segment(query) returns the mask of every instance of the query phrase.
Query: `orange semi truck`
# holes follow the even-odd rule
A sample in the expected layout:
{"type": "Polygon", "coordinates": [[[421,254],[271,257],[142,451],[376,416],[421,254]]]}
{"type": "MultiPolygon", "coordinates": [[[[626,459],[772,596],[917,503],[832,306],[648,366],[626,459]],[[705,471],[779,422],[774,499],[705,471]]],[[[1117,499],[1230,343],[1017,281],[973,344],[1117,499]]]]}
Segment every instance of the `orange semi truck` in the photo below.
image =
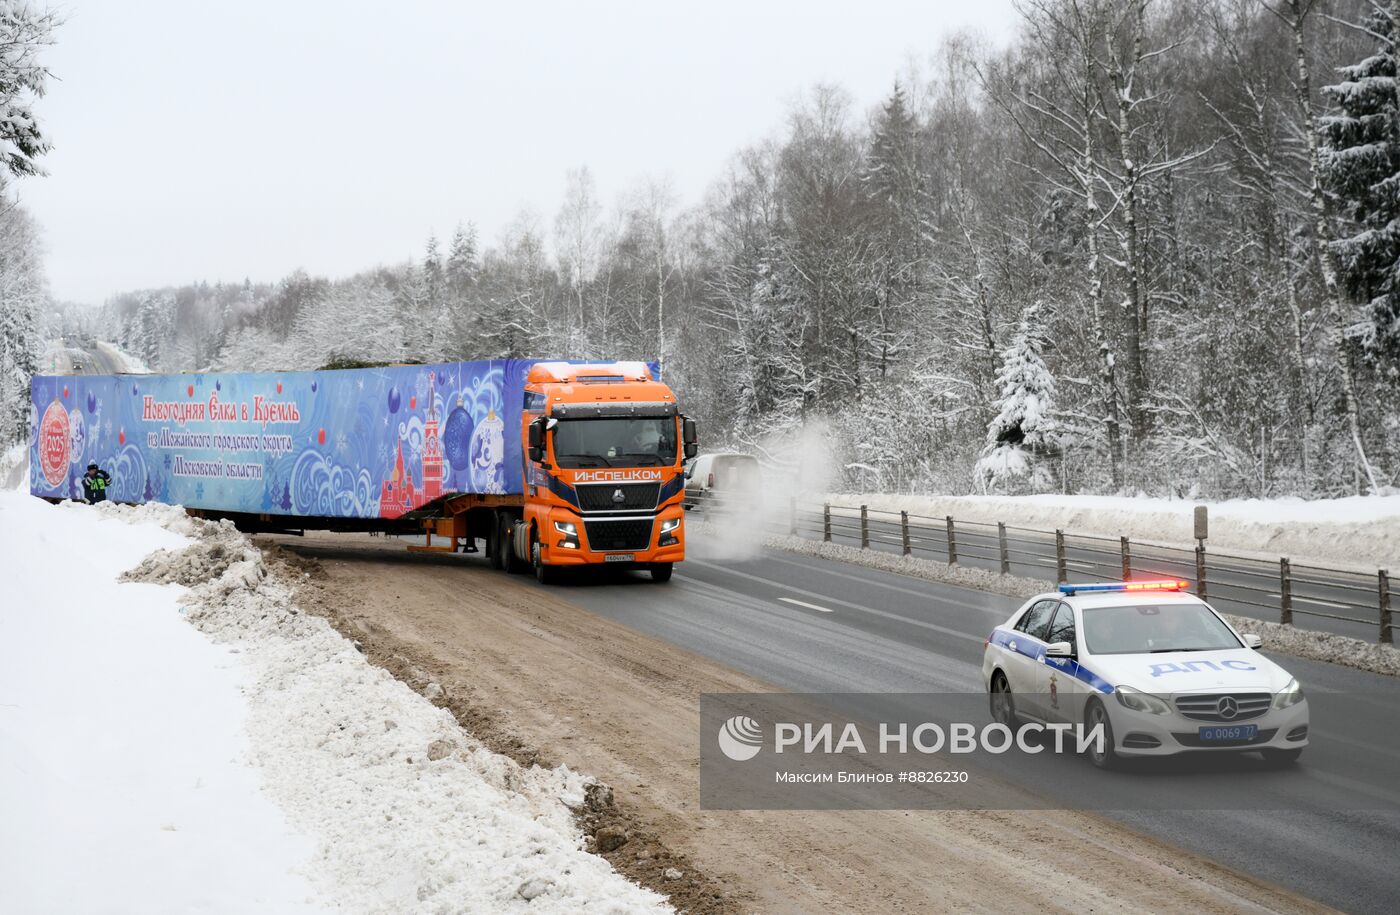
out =
{"type": "Polygon", "coordinates": [[[93,461],[112,474],[107,496],[118,502],[159,501],[183,505],[194,516],[232,519],[242,530],[291,533],[324,530],[425,534],[417,550],[475,552],[483,540],[492,566],[551,580],[565,568],[603,564],[647,570],[656,581],[669,581],[673,565],[684,558],[683,460],[696,454],[696,429],[652,364],[638,362],[574,362],[512,359],[307,372],[35,377],[32,388],[31,493],[47,499],[80,498],[82,470],[93,461]]]}

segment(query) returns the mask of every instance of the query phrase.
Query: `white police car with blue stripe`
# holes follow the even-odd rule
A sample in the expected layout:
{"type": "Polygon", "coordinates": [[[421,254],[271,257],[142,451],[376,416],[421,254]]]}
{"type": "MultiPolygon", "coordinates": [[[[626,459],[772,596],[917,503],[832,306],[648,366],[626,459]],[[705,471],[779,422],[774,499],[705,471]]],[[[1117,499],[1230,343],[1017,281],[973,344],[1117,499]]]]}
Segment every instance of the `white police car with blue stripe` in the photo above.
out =
{"type": "Polygon", "coordinates": [[[1108,769],[1121,757],[1170,755],[1190,751],[1257,751],[1279,764],[1295,762],[1308,742],[1309,710],[1300,686],[1288,672],[1259,653],[1260,637],[1241,635],[1201,599],[1182,591],[1189,582],[1169,581],[1061,585],[1059,591],[1035,596],[992,633],[984,645],[983,674],[994,718],[1014,729],[1021,722],[1084,724],[1089,729],[1102,724],[1106,739],[1088,750],[1093,764],[1108,769]]]}

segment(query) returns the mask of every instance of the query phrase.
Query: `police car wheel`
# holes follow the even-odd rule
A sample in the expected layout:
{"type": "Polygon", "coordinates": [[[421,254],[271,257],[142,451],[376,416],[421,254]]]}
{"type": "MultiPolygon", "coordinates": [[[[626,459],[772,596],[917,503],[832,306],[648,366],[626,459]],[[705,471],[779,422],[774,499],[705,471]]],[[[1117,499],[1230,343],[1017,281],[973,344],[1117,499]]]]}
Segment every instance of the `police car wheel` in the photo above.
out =
{"type": "Polygon", "coordinates": [[[1270,749],[1260,750],[1265,762],[1272,765],[1283,766],[1291,765],[1297,762],[1303,753],[1303,748],[1279,749],[1270,749]]]}
{"type": "Polygon", "coordinates": [[[1013,694],[1005,675],[998,671],[994,676],[989,694],[990,707],[991,715],[995,721],[1013,729],[1019,725],[1019,719],[1016,713],[1013,694]]]}
{"type": "Polygon", "coordinates": [[[1091,742],[1087,751],[1091,762],[1099,769],[1111,769],[1116,767],[1120,760],[1115,751],[1115,740],[1111,723],[1106,710],[1099,700],[1093,699],[1086,711],[1085,720],[1087,729],[1091,731],[1097,726],[1102,725],[1104,734],[1101,753],[1099,742],[1091,742]]]}

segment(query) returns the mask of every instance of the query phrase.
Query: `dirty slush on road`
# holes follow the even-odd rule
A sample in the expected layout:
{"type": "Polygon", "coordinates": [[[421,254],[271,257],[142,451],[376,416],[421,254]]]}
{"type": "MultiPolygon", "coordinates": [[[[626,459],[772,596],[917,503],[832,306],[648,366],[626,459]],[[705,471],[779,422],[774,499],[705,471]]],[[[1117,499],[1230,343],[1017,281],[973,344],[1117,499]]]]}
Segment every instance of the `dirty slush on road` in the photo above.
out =
{"type": "MultiPolygon", "coordinates": [[[[410,554],[399,540],[358,535],[313,534],[305,537],[259,536],[270,563],[293,580],[298,607],[324,617],[374,662],[451,714],[474,738],[523,765],[566,766],[603,780],[575,813],[591,848],[629,878],[668,896],[677,909],[688,912],[1007,910],[1029,908],[1135,911],[1320,911],[1324,907],[1089,814],[1061,811],[1021,814],[1014,811],[709,811],[698,808],[698,696],[705,692],[773,692],[773,686],[588,612],[567,601],[567,589],[542,590],[460,556],[410,554]],[[1101,877],[1108,861],[1117,877],[1109,887],[1101,877]],[[1018,879],[1030,866],[1040,875],[1036,882],[1018,879]]],[[[654,596],[649,583],[637,584],[643,597],[654,596]]]]}
{"type": "MultiPolygon", "coordinates": [[[[330,583],[322,562],[279,544],[260,543],[267,561],[295,583],[295,602],[303,611],[323,616],[366,657],[436,705],[451,712],[461,726],[488,749],[512,759],[521,766],[552,768],[571,761],[557,758],[513,729],[504,710],[493,705],[463,669],[454,669],[438,655],[396,635],[385,626],[367,619],[362,606],[351,603],[330,583]]],[[[702,874],[688,858],[669,849],[635,810],[616,802],[613,787],[601,782],[589,787],[584,804],[574,812],[591,850],[609,861],[616,870],[644,886],[666,895],[677,909],[699,915],[728,915],[749,910],[747,895],[702,874]]]]}

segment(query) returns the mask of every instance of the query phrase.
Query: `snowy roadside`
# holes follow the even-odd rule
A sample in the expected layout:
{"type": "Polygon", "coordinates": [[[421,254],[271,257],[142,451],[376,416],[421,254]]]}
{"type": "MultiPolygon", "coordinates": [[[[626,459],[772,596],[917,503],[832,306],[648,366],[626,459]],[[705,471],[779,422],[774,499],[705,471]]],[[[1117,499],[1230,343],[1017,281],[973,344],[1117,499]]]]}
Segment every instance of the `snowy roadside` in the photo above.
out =
{"type": "MultiPolygon", "coordinates": [[[[789,535],[766,535],[747,545],[730,530],[725,530],[725,548],[740,556],[759,546],[849,563],[938,582],[1025,599],[1035,594],[1055,590],[1054,582],[997,573],[963,566],[950,566],[943,562],[832,543],[789,535]]],[[[1338,664],[1385,675],[1400,676],[1400,650],[1370,642],[1229,614],[1222,614],[1239,632],[1260,634],[1267,650],[1338,664]]],[[[721,532],[707,523],[688,521],[693,533],[717,536],[721,532]]]]}
{"type": "Polygon", "coordinates": [[[294,870],[311,857],[315,845],[294,831],[259,787],[257,772],[237,760],[248,751],[243,725],[247,676],[227,650],[214,645],[180,618],[176,589],[116,583],[119,574],[155,548],[182,548],[189,538],[150,524],[130,525],[105,519],[77,503],[52,506],[23,494],[0,493],[0,572],[6,592],[0,611],[0,911],[23,912],[315,910],[316,889],[294,870]]]}
{"type": "Polygon", "coordinates": [[[18,443],[5,450],[0,452],[0,491],[5,492],[15,491],[28,492],[29,486],[28,444],[18,443]]]}
{"type": "Polygon", "coordinates": [[[1209,505],[1209,545],[1217,549],[1256,554],[1272,560],[1284,555],[1297,561],[1324,560],[1330,565],[1373,573],[1378,568],[1400,569],[1400,496],[1378,496],[1317,500],[1286,498],[1266,500],[1237,500],[1213,503],[1159,498],[1063,495],[1007,496],[932,496],[886,493],[843,493],[823,497],[833,505],[854,506],[865,504],[871,508],[941,519],[949,515],[966,521],[1003,522],[1013,526],[1116,537],[1125,535],[1138,541],[1193,545],[1193,517],[1196,504],[1209,505]]]}
{"type": "MultiPolygon", "coordinates": [[[[51,691],[57,667],[78,696],[122,689],[129,670],[108,680],[89,679],[89,655],[120,654],[149,680],[159,698],[218,691],[188,706],[201,725],[225,733],[214,754],[243,783],[235,810],[213,809],[190,838],[176,820],[178,847],[238,848],[283,880],[264,879],[270,897],[253,898],[248,869],[222,861],[226,910],[287,909],[306,902],[365,912],[453,911],[634,912],[668,911],[663,898],[618,876],[605,860],[588,852],[571,809],[583,803],[590,779],[566,769],[525,768],[480,746],[453,718],[368,661],[323,618],[298,613],[280,573],[231,526],[195,521],[170,506],[50,506],[22,495],[2,495],[3,561],[14,577],[36,580],[24,608],[0,612],[0,626],[44,635],[44,651],[9,648],[29,655],[15,671],[0,666],[0,704],[51,691]],[[84,581],[92,592],[73,621],[59,632],[46,632],[65,599],[63,582],[93,546],[123,545],[84,581]],[[168,632],[164,641],[125,636],[126,618],[137,607],[168,632]],[[268,822],[252,832],[234,815],[251,816],[261,808],[268,822]],[[135,565],[126,578],[139,584],[115,584],[118,571],[135,565]],[[61,564],[44,558],[51,552],[67,552],[61,564]],[[91,616],[106,622],[94,639],[91,616]]],[[[63,787],[126,797],[141,764],[194,751],[186,728],[197,724],[148,714],[140,703],[123,702],[96,720],[73,721],[71,707],[49,708],[39,720],[11,732],[0,713],[0,765],[25,767],[29,777],[0,781],[0,808],[22,802],[18,795],[55,764],[43,744],[54,728],[74,731],[70,744],[113,743],[103,761],[119,766],[115,773],[87,765],[77,745],[66,748],[74,763],[49,802],[29,803],[30,821],[0,838],[0,900],[17,891],[28,903],[70,891],[56,871],[73,867],[48,819],[63,787]],[[110,736],[148,723],[139,743],[110,736]],[[31,876],[46,866],[52,880],[31,876]]],[[[90,884],[104,900],[130,900],[130,909],[177,911],[208,905],[190,886],[167,898],[164,872],[176,863],[157,847],[134,861],[120,852],[133,822],[91,851],[123,859],[121,882],[90,884]]],[[[149,783],[152,797],[136,802],[136,814],[153,820],[175,792],[208,791],[200,767],[184,765],[149,783]]],[[[87,830],[88,807],[73,806],[64,832],[87,830]]],[[[56,911],[94,908],[66,896],[50,903],[56,911]]]]}

